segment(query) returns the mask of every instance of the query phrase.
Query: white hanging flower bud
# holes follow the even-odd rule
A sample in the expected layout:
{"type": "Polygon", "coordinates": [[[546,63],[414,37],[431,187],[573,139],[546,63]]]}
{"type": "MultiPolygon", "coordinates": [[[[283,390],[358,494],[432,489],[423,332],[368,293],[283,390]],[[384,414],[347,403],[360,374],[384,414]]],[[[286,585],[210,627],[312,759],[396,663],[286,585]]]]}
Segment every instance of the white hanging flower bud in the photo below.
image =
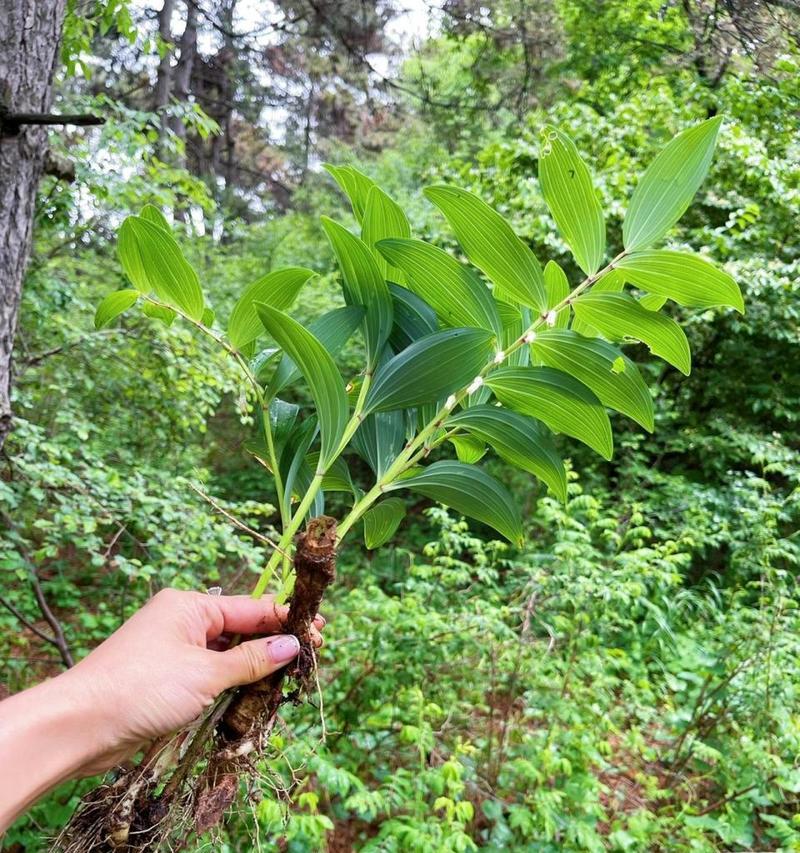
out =
{"type": "Polygon", "coordinates": [[[534,342],[536,338],[536,333],[533,331],[527,331],[523,337],[523,343],[530,344],[534,342]]]}
{"type": "Polygon", "coordinates": [[[451,394],[447,399],[445,403],[445,408],[449,410],[455,406],[456,400],[455,396],[451,394]]]}
{"type": "Polygon", "coordinates": [[[467,391],[468,394],[472,394],[476,392],[484,383],[483,376],[476,376],[472,383],[468,386],[467,391]]]}
{"type": "Polygon", "coordinates": [[[557,312],[554,310],[550,310],[545,316],[545,322],[547,326],[552,327],[555,325],[557,317],[557,312]]]}
{"type": "Polygon", "coordinates": [[[498,350],[495,355],[494,360],[494,364],[501,364],[505,359],[505,354],[503,350],[498,350]]]}

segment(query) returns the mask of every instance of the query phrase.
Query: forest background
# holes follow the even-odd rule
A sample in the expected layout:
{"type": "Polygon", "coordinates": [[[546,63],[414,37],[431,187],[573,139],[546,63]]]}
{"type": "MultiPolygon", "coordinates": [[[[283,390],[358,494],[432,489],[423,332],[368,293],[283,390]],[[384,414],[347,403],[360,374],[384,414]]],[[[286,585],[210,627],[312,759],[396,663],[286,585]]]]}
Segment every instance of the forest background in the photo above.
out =
{"type": "MultiPolygon", "coordinates": [[[[421,187],[450,181],[472,190],[504,214],[539,257],[578,272],[544,204],[537,178],[539,132],[549,122],[569,133],[592,168],[609,220],[609,256],[621,242],[621,219],[637,174],[675,133],[713,114],[725,117],[712,170],[669,245],[700,251],[734,276],[745,294],[746,315],[716,309],[683,316],[695,359],[690,377],[660,367],[642,346],[630,350],[652,389],[656,411],[655,435],[616,415],[617,450],[609,463],[560,438],[570,469],[569,499],[562,505],[537,481],[488,457],[486,464],[511,489],[524,511],[527,544],[519,550],[497,541],[491,530],[423,500],[408,506],[410,520],[392,544],[370,552],[354,541],[341,555],[339,580],[329,599],[320,706],[292,709],[293,729],[279,732],[258,785],[213,837],[197,840],[196,851],[800,850],[800,622],[796,576],[800,556],[798,282],[800,12],[794,0],[603,0],[445,0],[437,3],[219,0],[68,0],[53,110],[101,115],[103,127],[54,129],[36,203],[34,241],[23,292],[14,352],[13,427],[0,458],[0,688],[13,692],[71,665],[162,586],[248,591],[265,559],[259,542],[230,523],[220,508],[269,533],[275,499],[247,448],[233,366],[187,329],[132,315],[97,333],[92,320],[100,297],[125,281],[114,248],[121,219],[152,202],[169,216],[215,310],[225,317],[244,285],[279,265],[308,266],[320,275],[303,293],[296,315],[307,320],[341,303],[334,260],[319,221],[322,214],[355,224],[322,163],[352,164],[377,181],[408,212],[414,232],[456,253],[458,246],[421,187]]],[[[3,842],[8,851],[44,851],[89,782],[64,786],[16,824],[3,842]]],[[[354,344],[338,358],[342,365],[358,363],[354,344]]]]}

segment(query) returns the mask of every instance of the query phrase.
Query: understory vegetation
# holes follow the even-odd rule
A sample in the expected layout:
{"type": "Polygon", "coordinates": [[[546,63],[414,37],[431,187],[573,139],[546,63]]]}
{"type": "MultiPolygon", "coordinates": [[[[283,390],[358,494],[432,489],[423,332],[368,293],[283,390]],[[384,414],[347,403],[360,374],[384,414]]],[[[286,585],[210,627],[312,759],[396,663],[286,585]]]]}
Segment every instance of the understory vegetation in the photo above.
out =
{"type": "MultiPolygon", "coordinates": [[[[525,529],[521,548],[500,540],[494,530],[418,495],[403,495],[408,518],[390,543],[369,551],[354,534],[339,555],[338,580],[327,595],[319,693],[290,714],[225,824],[193,844],[196,851],[639,851],[800,850],[800,444],[800,244],[797,235],[800,183],[798,15],[777,5],[632,2],[445,3],[416,43],[391,44],[395,29],[412,25],[388,4],[369,4],[369,21],[348,1],[322,29],[304,3],[268,3],[287,25],[269,50],[243,34],[255,31],[245,0],[191,1],[204,65],[224,77],[161,105],[146,100],[166,56],[180,69],[183,20],[176,10],[171,41],[159,37],[157,14],[145,3],[74,4],[67,24],[58,109],[99,111],[105,126],[53,134],[51,146],[77,163],[75,182],[43,178],[16,344],[15,427],[0,456],[0,688],[12,693],[70,666],[163,586],[249,593],[271,555],[260,540],[231,522],[230,515],[269,537],[279,528],[278,499],[248,448],[256,431],[232,361],[190,327],[133,312],[95,332],[94,309],[107,292],[127,286],[114,243],[121,221],[151,203],[167,214],[217,316],[226,319],[245,286],[274,268],[297,265],[317,272],[292,312],[302,322],[343,305],[338,268],[319,218],[325,214],[357,229],[322,161],[351,164],[377,182],[406,211],[414,234],[463,258],[447,222],[420,190],[431,183],[460,185],[498,209],[542,261],[556,260],[574,281],[583,277],[545,204],[538,176],[540,133],[549,124],[567,132],[588,162],[606,218],[608,259],[622,250],[622,218],[639,174],[674,135],[715,115],[723,116],[714,162],[690,209],[668,236],[667,248],[697,252],[735,278],[747,310],[665,308],[685,329],[693,353],[690,376],[669,368],[638,344],[625,347],[654,397],[654,433],[613,414],[615,451],[608,462],[564,434],[555,441],[567,464],[567,500],[490,453],[481,464],[513,494],[525,529]]],[[[60,788],[15,824],[2,842],[8,851],[45,851],[92,780],[60,788]]],[[[343,377],[360,371],[363,347],[355,336],[336,356],[343,377]]],[[[345,515],[344,496],[330,492],[325,511],[345,515]]],[[[369,470],[350,469],[360,488],[370,488],[369,470]]],[[[302,381],[286,394],[309,401],[302,381]]]]}

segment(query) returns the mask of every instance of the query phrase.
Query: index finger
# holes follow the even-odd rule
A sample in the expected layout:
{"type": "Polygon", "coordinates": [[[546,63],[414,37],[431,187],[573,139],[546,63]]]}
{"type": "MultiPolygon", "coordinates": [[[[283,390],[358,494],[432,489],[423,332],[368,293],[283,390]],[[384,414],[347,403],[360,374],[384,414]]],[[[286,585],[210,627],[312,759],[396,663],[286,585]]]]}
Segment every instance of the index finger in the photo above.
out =
{"type": "MultiPolygon", "coordinates": [[[[257,600],[247,595],[207,596],[207,606],[210,617],[206,630],[206,640],[214,640],[223,633],[240,634],[278,633],[282,630],[288,614],[289,606],[276,604],[273,596],[265,596],[257,600]]],[[[320,628],[321,617],[317,616],[314,621],[320,628]]]]}

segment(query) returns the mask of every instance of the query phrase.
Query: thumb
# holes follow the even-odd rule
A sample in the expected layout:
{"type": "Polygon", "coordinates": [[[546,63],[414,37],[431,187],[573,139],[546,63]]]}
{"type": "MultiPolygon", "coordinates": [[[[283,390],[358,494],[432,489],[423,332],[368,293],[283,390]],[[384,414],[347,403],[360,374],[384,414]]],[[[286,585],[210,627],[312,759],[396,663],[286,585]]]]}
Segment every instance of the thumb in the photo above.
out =
{"type": "Polygon", "coordinates": [[[221,690],[258,681],[283,667],[296,657],[300,649],[299,641],[292,635],[277,635],[264,639],[258,639],[244,642],[224,652],[216,652],[215,656],[220,659],[219,664],[221,690]]]}

